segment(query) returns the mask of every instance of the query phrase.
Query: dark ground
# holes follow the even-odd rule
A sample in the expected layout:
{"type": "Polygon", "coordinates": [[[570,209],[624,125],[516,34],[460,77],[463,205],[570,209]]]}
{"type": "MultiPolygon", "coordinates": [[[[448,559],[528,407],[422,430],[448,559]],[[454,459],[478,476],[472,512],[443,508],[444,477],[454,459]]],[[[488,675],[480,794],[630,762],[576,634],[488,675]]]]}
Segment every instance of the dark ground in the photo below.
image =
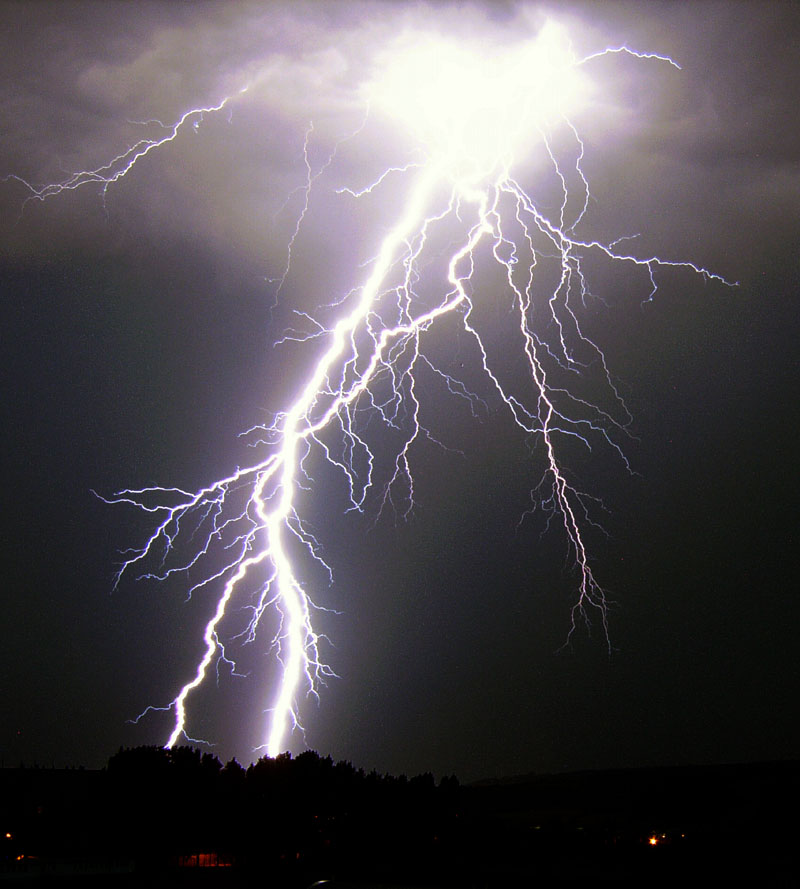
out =
{"type": "Polygon", "coordinates": [[[514,886],[670,886],[685,878],[775,886],[796,886],[797,854],[792,843],[798,824],[796,801],[800,790],[800,762],[629,770],[524,776],[460,787],[449,778],[436,785],[428,774],[408,781],[364,772],[311,755],[239,772],[195,755],[196,773],[132,769],[129,763],[103,770],[7,769],[0,771],[0,823],[4,844],[0,881],[50,886],[183,887],[303,889],[322,879],[327,889],[400,887],[492,889],[514,886]]]}

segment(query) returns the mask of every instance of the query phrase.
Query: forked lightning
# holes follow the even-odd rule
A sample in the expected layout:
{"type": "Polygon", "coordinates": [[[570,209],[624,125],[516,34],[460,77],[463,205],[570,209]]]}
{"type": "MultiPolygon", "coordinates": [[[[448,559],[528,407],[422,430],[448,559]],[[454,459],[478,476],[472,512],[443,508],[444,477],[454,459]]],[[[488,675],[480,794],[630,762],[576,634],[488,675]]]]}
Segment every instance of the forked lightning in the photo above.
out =
{"type": "MultiPolygon", "coordinates": [[[[544,487],[538,488],[540,501],[563,526],[578,575],[571,629],[593,610],[606,627],[606,602],[585,546],[590,499],[571,483],[562,468],[559,446],[568,437],[589,447],[598,436],[623,457],[618,435],[629,419],[599,349],[581,332],[577,309],[587,297],[586,256],[618,263],[644,272],[644,299],[655,294],[659,267],[673,266],[722,282],[723,278],[690,262],[636,254],[622,246],[627,237],[605,243],[578,235],[591,198],[583,167],[584,145],[569,116],[590,102],[592,62],[605,55],[628,54],[647,64],[677,64],[664,56],[614,46],[577,59],[562,28],[549,22],[530,40],[487,49],[424,32],[408,33],[375,53],[376,76],[359,87],[358,96],[370,115],[390,116],[417,145],[414,160],[402,159],[370,184],[337,188],[344,201],[379,194],[390,173],[408,180],[407,196],[394,224],[364,267],[363,282],[346,296],[328,294],[339,314],[331,325],[301,313],[311,332],[287,334],[286,338],[318,339],[320,351],[289,404],[266,426],[256,428],[258,459],[195,492],[160,487],[121,490],[108,502],[132,504],[158,517],[158,525],[142,547],[129,553],[116,578],[135,570],[154,576],[203,571],[212,549],[226,553],[191,589],[214,586],[221,592],[203,634],[203,654],[192,677],[165,708],[175,715],[167,747],[189,738],[191,693],[211,677],[220,659],[234,665],[220,630],[235,598],[252,613],[244,638],[254,641],[268,608],[277,612],[279,629],[272,639],[281,669],[278,684],[265,693],[266,727],[257,748],[273,756],[284,750],[300,724],[299,705],[334,673],[323,659],[309,591],[300,577],[299,560],[306,559],[331,572],[301,511],[301,495],[314,490],[307,463],[311,454],[323,457],[345,477],[353,510],[363,510],[371,493],[379,509],[391,502],[406,515],[414,502],[413,452],[433,435],[421,422],[423,378],[435,380],[455,397],[477,402],[477,396],[425,352],[425,338],[444,315],[457,319],[493,392],[523,434],[539,438],[544,450],[544,487]],[[474,279],[477,263],[493,263],[505,279],[504,313],[512,306],[516,344],[524,356],[528,379],[511,381],[499,369],[475,312],[477,302],[498,296],[481,292],[474,279]],[[518,178],[517,168],[538,154],[543,160],[541,175],[555,184],[560,198],[555,209],[540,206],[518,178]],[[603,407],[565,389],[563,376],[583,372],[587,353],[599,369],[608,395],[603,407]],[[381,481],[376,468],[387,456],[376,448],[372,431],[378,420],[398,444],[381,481]],[[166,562],[179,537],[199,542],[188,561],[166,562]],[[437,260],[443,270],[436,299],[420,286],[437,260]],[[442,263],[442,242],[450,245],[442,263]]],[[[93,183],[103,192],[152,152],[175,140],[181,131],[245,95],[247,89],[216,104],[187,111],[157,139],[139,141],[97,170],[77,172],[61,183],[29,188],[31,198],[43,199],[93,183]]],[[[320,170],[313,174],[306,155],[308,187],[321,187],[320,170]]],[[[295,238],[308,208],[308,193],[295,238]]]]}

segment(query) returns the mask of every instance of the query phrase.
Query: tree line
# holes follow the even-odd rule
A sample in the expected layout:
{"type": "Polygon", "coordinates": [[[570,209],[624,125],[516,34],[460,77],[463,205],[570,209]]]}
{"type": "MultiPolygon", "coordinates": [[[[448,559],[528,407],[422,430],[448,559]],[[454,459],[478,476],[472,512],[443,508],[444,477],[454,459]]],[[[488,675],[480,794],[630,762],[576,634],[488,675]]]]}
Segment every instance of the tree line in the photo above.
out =
{"type": "Polygon", "coordinates": [[[436,869],[458,823],[461,786],[453,775],[437,782],[430,772],[409,778],[364,770],[313,751],[262,758],[245,768],[234,759],[224,764],[214,755],[191,747],[164,748],[148,746],[118,750],[101,772],[42,771],[28,770],[18,809],[13,814],[15,834],[32,855],[100,854],[135,861],[137,870],[161,870],[189,862],[224,863],[244,873],[283,875],[288,886],[320,873],[369,874],[374,878],[436,869]]]}

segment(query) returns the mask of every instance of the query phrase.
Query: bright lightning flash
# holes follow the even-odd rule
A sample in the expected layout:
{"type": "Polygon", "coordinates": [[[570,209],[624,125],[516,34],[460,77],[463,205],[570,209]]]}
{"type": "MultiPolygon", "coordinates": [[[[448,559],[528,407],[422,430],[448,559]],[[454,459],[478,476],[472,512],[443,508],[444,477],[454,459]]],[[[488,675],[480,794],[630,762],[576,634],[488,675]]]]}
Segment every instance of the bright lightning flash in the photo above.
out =
{"type": "MultiPolygon", "coordinates": [[[[235,596],[244,597],[252,616],[244,636],[252,642],[268,607],[276,609],[280,624],[273,641],[282,670],[270,700],[263,747],[271,757],[285,749],[291,732],[300,726],[298,709],[301,692],[314,695],[332,671],[323,661],[312,617],[315,607],[298,573],[298,558],[308,558],[330,572],[300,511],[300,492],[314,487],[306,465],[310,454],[320,455],[345,476],[353,509],[362,510],[373,487],[378,454],[370,440],[369,417],[400,438],[386,484],[379,483],[378,503],[399,505],[406,515],[414,503],[411,451],[431,435],[420,422],[419,375],[431,373],[454,395],[475,404],[480,400],[462,382],[438,368],[422,348],[427,333],[443,315],[454,316],[470,340],[486,378],[519,429],[543,442],[545,462],[540,504],[564,527],[578,577],[570,631],[594,609],[606,627],[606,601],[591,566],[584,539],[590,499],[571,484],[560,465],[559,444],[569,438],[588,447],[599,435],[625,460],[617,439],[630,418],[609,376],[602,353],[581,331],[576,309],[588,294],[582,263],[589,254],[642,271],[653,296],[659,266],[683,267],[708,279],[724,279],[689,262],[635,255],[619,248],[625,237],[605,244],[576,233],[590,203],[589,185],[581,167],[585,147],[570,120],[592,97],[591,60],[618,52],[679,67],[671,59],[618,46],[576,59],[562,29],[549,23],[531,41],[488,49],[427,34],[406,33],[376,57],[377,76],[360,91],[371,113],[391,117],[417,145],[417,160],[386,171],[373,184],[360,190],[338,189],[348,201],[374,193],[391,173],[411,178],[405,204],[368,265],[363,284],[338,301],[336,322],[326,325],[304,314],[312,332],[287,335],[286,339],[318,339],[322,350],[288,407],[269,424],[252,430],[263,458],[193,493],[174,488],[127,489],[109,501],[132,504],[161,518],[143,547],[129,554],[116,579],[154,558],[161,559],[160,577],[201,567],[213,545],[225,548],[225,565],[211,569],[191,591],[213,584],[222,587],[216,608],[204,631],[204,652],[192,677],[167,707],[175,717],[167,747],[187,737],[187,703],[217,661],[232,663],[221,637],[221,624],[235,596]],[[475,317],[476,262],[479,246],[504,277],[529,378],[512,384],[498,370],[475,317]],[[546,213],[515,178],[515,164],[539,152],[560,195],[555,212],[546,213]],[[601,407],[565,390],[563,380],[584,370],[587,354],[601,370],[612,407],[601,407]],[[421,296],[420,280],[434,250],[441,254],[442,231],[450,246],[439,297],[421,296]],[[178,536],[204,540],[190,560],[163,568],[178,536]],[[549,264],[557,270],[543,295],[537,267],[549,264]],[[548,333],[533,320],[546,312],[548,333]]],[[[157,140],[140,142],[105,167],[32,192],[39,198],[95,181],[104,191],[146,154],[227,101],[187,112],[157,140]]],[[[309,190],[316,178],[307,162],[309,190]]]]}

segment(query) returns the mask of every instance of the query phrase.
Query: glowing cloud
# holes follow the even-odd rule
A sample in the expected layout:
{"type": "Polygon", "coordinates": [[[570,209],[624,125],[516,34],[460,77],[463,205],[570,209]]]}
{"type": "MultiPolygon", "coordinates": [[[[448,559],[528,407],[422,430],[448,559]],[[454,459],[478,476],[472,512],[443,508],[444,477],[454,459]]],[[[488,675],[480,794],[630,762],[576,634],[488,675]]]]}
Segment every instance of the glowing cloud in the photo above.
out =
{"type": "Polygon", "coordinates": [[[564,29],[552,21],[546,23],[534,38],[513,46],[470,43],[440,37],[431,33],[406,32],[377,57],[378,77],[362,89],[371,105],[396,119],[402,127],[409,128],[429,150],[457,169],[460,161],[473,162],[486,169],[499,162],[511,162],[526,146],[541,137],[538,131],[577,111],[589,96],[590,79],[577,65],[564,29]]]}

